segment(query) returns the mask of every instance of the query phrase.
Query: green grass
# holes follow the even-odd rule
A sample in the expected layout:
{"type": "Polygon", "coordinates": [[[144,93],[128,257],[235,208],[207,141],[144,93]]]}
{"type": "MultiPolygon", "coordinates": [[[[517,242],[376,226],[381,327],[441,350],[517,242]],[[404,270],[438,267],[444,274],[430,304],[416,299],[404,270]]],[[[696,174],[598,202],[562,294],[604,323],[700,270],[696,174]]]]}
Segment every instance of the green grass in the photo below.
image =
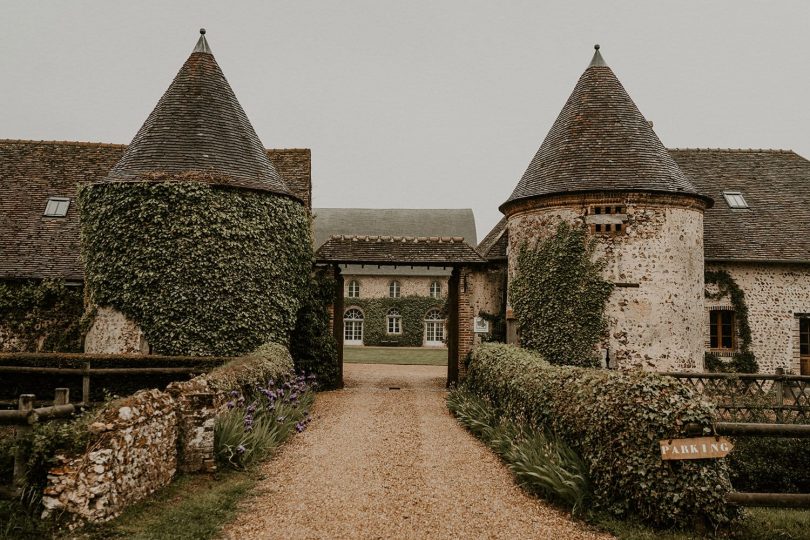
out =
{"type": "Polygon", "coordinates": [[[82,531],[84,537],[93,540],[124,538],[142,540],[204,539],[214,537],[225,523],[231,520],[236,513],[238,503],[253,487],[259,479],[260,474],[255,468],[247,471],[236,471],[228,470],[211,475],[194,475],[180,476],[170,484],[159,490],[150,498],[126,509],[122,515],[109,522],[87,526],[82,531]]]}
{"type": "Polygon", "coordinates": [[[417,348],[405,347],[344,347],[344,363],[394,364],[404,364],[446,366],[448,353],[446,349],[417,348]]]}

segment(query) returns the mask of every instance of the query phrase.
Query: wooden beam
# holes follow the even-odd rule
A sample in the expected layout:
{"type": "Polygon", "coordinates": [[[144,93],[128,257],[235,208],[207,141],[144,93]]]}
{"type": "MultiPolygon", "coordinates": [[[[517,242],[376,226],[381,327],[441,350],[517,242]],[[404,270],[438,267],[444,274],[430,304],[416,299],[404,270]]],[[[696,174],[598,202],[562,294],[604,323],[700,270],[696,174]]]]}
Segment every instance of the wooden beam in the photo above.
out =
{"type": "Polygon", "coordinates": [[[747,493],[731,492],[726,497],[727,502],[749,507],[770,507],[793,508],[810,508],[810,494],[765,493],[747,493]]]}

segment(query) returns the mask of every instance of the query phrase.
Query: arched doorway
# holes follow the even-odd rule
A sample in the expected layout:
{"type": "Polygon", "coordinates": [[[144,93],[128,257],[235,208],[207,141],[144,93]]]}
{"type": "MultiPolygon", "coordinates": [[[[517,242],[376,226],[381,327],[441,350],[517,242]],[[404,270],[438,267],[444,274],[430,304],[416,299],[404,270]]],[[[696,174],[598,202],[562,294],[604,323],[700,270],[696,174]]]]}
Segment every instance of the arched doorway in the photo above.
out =
{"type": "Polygon", "coordinates": [[[424,321],[424,344],[427,346],[444,346],[445,336],[445,320],[439,309],[433,308],[427,312],[424,321]]]}
{"type": "Polygon", "coordinates": [[[344,343],[348,345],[363,345],[363,336],[364,314],[359,308],[348,308],[344,314],[344,323],[343,327],[344,335],[344,343]]]}

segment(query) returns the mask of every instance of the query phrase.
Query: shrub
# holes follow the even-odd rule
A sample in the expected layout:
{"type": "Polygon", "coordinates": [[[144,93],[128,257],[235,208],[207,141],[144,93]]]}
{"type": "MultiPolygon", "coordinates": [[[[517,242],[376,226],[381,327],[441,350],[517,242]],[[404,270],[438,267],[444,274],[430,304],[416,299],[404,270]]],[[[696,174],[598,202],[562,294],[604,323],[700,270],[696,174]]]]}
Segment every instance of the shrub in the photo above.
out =
{"type": "Polygon", "coordinates": [[[302,204],[275,194],[214,187],[197,181],[158,183],[117,183],[91,184],[80,189],[81,247],[86,286],[93,304],[113,307],[140,325],[154,351],[161,354],[238,355],[269,341],[287,344],[311,268],[312,254],[309,217],[302,204]]]}
{"type": "Polygon", "coordinates": [[[241,389],[246,391],[263,385],[269,380],[278,380],[283,381],[293,376],[294,366],[293,361],[287,348],[277,343],[268,343],[259,347],[251,353],[236,358],[212,370],[207,374],[203,376],[209,389],[220,392],[241,389]]]}
{"type": "Polygon", "coordinates": [[[810,439],[765,438],[741,437],[734,441],[735,449],[729,456],[730,473],[732,484],[736,490],[743,492],[810,493],[810,439]]]}
{"type": "Polygon", "coordinates": [[[701,520],[713,525],[726,523],[736,516],[736,510],[726,505],[724,499],[731,488],[725,460],[661,461],[658,440],[686,435],[683,428],[687,423],[699,423],[707,432],[713,421],[714,407],[676,379],[651,373],[613,371],[551,366],[535,353],[504,345],[484,344],[473,352],[465,387],[490,402],[502,417],[525,424],[538,431],[546,430],[555,433],[587,463],[594,491],[593,506],[620,517],[634,515],[651,524],[659,526],[681,525],[701,520]]]}
{"type": "Polygon", "coordinates": [[[704,353],[704,369],[709,372],[716,373],[757,373],[759,368],[755,357],[753,353],[749,351],[747,352],[737,352],[733,354],[731,360],[727,361],[715,354],[708,352],[704,353]]]}
{"type": "Polygon", "coordinates": [[[516,275],[510,284],[510,300],[519,324],[521,346],[541,352],[550,363],[589,366],[599,365],[595,347],[606,329],[605,304],[612,291],[612,285],[604,280],[601,275],[603,261],[594,261],[595,240],[588,239],[583,229],[573,228],[564,222],[559,224],[555,235],[541,242],[533,249],[526,244],[522,245],[517,257],[516,275]]]}
{"type": "Polygon", "coordinates": [[[251,393],[246,395],[236,391],[231,392],[226,411],[217,417],[214,430],[215,454],[221,464],[238,469],[242,469],[255,463],[265,457],[287,439],[293,431],[303,431],[310,419],[308,411],[313,401],[313,393],[304,376],[298,377],[280,384],[270,379],[267,384],[254,388],[251,393]]]}
{"type": "Polygon", "coordinates": [[[577,454],[558,437],[541,433],[500,418],[488,402],[463,389],[455,389],[447,396],[448,407],[462,424],[492,448],[507,464],[521,485],[529,491],[559,503],[571,509],[573,514],[581,513],[591,495],[591,491],[587,468],[577,454]]]}
{"type": "Polygon", "coordinates": [[[296,325],[291,337],[290,349],[296,369],[299,373],[316,374],[320,389],[334,389],[340,384],[340,375],[337,344],[331,332],[328,308],[334,301],[335,285],[334,279],[326,273],[318,272],[312,275],[307,293],[303,296],[301,307],[298,312],[296,325]]]}

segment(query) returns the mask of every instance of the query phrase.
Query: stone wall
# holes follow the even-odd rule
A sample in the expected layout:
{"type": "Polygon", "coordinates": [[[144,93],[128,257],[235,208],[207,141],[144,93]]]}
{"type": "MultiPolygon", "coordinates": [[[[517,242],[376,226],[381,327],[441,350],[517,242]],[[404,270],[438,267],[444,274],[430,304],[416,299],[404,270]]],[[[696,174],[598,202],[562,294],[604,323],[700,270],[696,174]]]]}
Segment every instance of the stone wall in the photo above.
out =
{"type": "Polygon", "coordinates": [[[171,481],[177,468],[177,417],[174,400],[167,394],[158,390],[144,390],[117,402],[104,410],[90,427],[97,437],[89,452],[79,457],[59,457],[60,463],[49,472],[48,485],[43,494],[44,517],[65,512],[76,520],[105,521],[117,515],[128,505],[140,500],[171,481]]]}
{"type": "Polygon", "coordinates": [[[612,364],[624,369],[640,369],[662,371],[702,371],[704,347],[703,310],[704,285],[703,236],[703,209],[701,201],[688,197],[642,194],[586,194],[544,199],[515,209],[508,219],[509,235],[509,274],[514,275],[517,255],[524,242],[531,245],[554,234],[557,224],[562,221],[586,228],[593,215],[588,209],[593,205],[622,205],[625,213],[613,217],[622,221],[623,233],[614,235],[597,235],[597,254],[606,260],[604,278],[617,285],[606,306],[609,328],[609,341],[602,345],[612,364]]]}
{"type": "MultiPolygon", "coordinates": [[[[726,270],[744,292],[749,315],[752,339],[751,349],[756,357],[761,373],[774,373],[777,368],[782,368],[787,372],[800,375],[799,344],[799,316],[810,316],[810,265],[800,265],[757,263],[707,263],[707,270],[726,270]]],[[[709,349],[709,311],[714,308],[731,308],[731,303],[727,296],[719,300],[705,299],[705,310],[703,318],[703,327],[705,348],[709,349]]]]}
{"type": "Polygon", "coordinates": [[[344,277],[344,296],[348,299],[349,284],[354,280],[358,282],[360,289],[358,298],[372,298],[389,297],[389,284],[396,279],[400,284],[400,297],[416,295],[426,297],[430,295],[430,286],[432,282],[438,281],[441,287],[441,298],[447,297],[448,278],[441,276],[399,276],[395,275],[389,276],[351,275],[347,273],[344,277]]]}
{"type": "Polygon", "coordinates": [[[97,307],[93,322],[85,337],[84,353],[93,354],[149,354],[150,349],[143,332],[137,324],[115,309],[108,307],[97,307]]]}

